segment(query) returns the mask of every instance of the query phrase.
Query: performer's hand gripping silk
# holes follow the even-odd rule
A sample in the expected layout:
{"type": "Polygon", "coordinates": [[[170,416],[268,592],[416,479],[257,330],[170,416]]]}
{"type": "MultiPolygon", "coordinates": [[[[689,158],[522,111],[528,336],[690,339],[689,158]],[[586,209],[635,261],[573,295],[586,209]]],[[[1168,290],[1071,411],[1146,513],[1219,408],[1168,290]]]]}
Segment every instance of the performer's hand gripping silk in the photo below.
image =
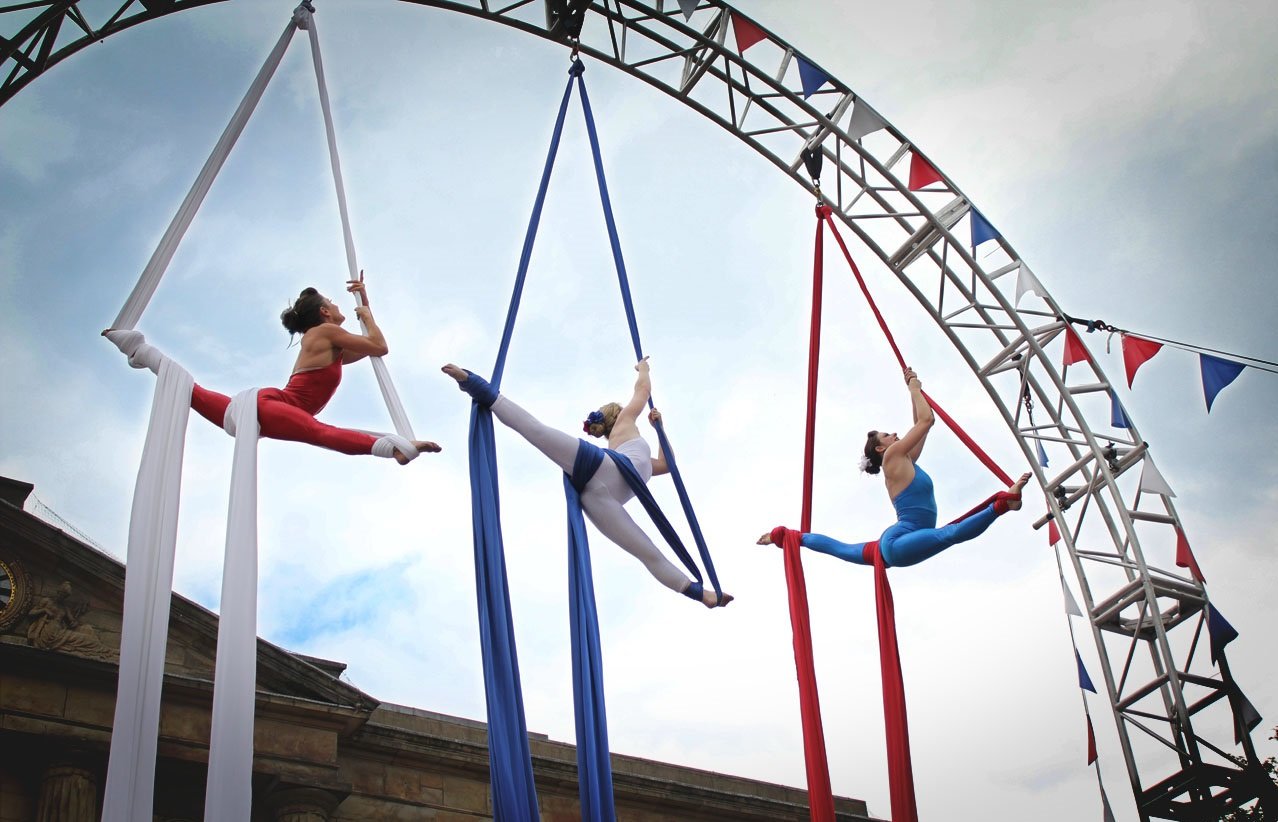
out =
{"type": "MultiPolygon", "coordinates": [[[[921,383],[912,369],[905,369],[905,379],[912,404],[914,423],[904,437],[874,430],[868,433],[861,464],[862,470],[870,474],[883,473],[887,492],[896,511],[898,521],[886,529],[878,540],[880,552],[887,567],[909,566],[923,561],[956,544],[973,539],[983,533],[1000,514],[1021,508],[1021,493],[1030,475],[1025,473],[1008,490],[998,493],[990,504],[959,521],[937,528],[937,511],[932,480],[916,463],[935,420],[933,412],[922,393],[921,383]]],[[[818,533],[803,533],[801,545],[858,564],[873,565],[872,557],[865,556],[865,542],[845,543],[818,533]]],[[[761,535],[757,544],[773,544],[772,532],[761,535]]]]}

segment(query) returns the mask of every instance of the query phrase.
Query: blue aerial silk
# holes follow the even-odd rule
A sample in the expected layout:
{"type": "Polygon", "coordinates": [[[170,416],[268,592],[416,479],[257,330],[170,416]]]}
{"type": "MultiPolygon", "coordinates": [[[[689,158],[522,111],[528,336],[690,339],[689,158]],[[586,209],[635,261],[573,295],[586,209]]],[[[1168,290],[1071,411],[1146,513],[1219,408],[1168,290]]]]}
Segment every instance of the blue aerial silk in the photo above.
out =
{"type": "MultiPolygon", "coordinates": [[[[500,523],[500,509],[492,413],[483,403],[473,405],[470,429],[470,465],[476,581],[488,722],[491,785],[494,819],[539,820],[539,814],[523,707],[500,523]]],[[[700,588],[703,576],[631,462],[622,455],[581,442],[572,474],[565,477],[569,541],[570,613],[581,818],[606,822],[615,819],[597,614],[580,492],[608,454],[700,588]]],[[[520,257],[517,276],[491,380],[494,393],[499,388],[574,81],[580,92],[609,236],[637,360],[643,357],[629,288],[604,175],[596,130],[582,76],[584,64],[574,59],[556,119],[549,150],[520,257]]],[[[713,564],[662,426],[656,425],[658,437],[707,574],[716,591],[720,590],[713,564]]]]}

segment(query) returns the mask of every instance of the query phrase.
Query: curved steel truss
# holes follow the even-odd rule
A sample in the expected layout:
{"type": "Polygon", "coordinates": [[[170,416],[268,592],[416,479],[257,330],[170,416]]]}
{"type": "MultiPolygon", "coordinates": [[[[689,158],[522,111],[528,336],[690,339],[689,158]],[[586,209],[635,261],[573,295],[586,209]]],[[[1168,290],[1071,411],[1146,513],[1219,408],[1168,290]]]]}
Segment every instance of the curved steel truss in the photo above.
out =
{"type": "MultiPolygon", "coordinates": [[[[769,33],[742,55],[731,33],[735,12],[718,0],[402,0],[488,19],[549,39],[566,41],[579,26],[579,50],[665,92],[725,128],[810,191],[817,189],[804,173],[804,150],[821,152],[826,172],[820,190],[835,212],[916,298],[971,367],[1019,444],[1046,493],[1050,513],[1035,528],[1053,520],[1096,644],[1103,680],[1141,819],[1210,820],[1257,797],[1272,803],[1246,729],[1251,708],[1228,674],[1227,662],[1213,667],[1204,630],[1209,598],[1203,584],[1174,566],[1181,524],[1167,495],[1142,491],[1139,476],[1153,464],[1135,424],[1114,427],[1114,386],[1091,358],[1061,368],[1054,343],[1070,332],[1059,305],[1038,285],[1038,309],[1017,309],[1017,292],[1034,281],[1013,247],[1003,237],[982,245],[980,258],[957,231],[974,208],[947,177],[911,192],[907,172],[919,151],[837,78],[805,99],[799,74],[800,53],[769,33]],[[1236,739],[1242,741],[1243,759],[1230,756],[1236,739]],[[1040,448],[1055,468],[1040,467],[1040,448]]],[[[147,20],[221,0],[114,0],[115,11],[92,23],[72,0],[31,1],[0,7],[0,44],[0,106],[44,71],[93,42],[147,20]]]]}

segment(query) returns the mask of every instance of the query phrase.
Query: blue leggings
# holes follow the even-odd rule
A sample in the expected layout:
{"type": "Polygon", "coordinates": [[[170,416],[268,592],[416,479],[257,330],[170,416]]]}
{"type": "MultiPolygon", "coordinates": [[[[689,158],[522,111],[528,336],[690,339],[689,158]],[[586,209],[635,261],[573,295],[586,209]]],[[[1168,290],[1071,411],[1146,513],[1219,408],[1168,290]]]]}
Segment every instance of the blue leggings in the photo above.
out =
{"type": "MultiPolygon", "coordinates": [[[[958,543],[973,539],[983,533],[997,516],[992,503],[980,511],[954,523],[940,527],[924,527],[908,521],[899,521],[887,529],[879,539],[879,549],[888,567],[910,566],[923,561],[958,543]]],[[[868,565],[863,556],[864,542],[849,544],[816,533],[804,533],[801,538],[802,546],[857,564],[868,565]]]]}

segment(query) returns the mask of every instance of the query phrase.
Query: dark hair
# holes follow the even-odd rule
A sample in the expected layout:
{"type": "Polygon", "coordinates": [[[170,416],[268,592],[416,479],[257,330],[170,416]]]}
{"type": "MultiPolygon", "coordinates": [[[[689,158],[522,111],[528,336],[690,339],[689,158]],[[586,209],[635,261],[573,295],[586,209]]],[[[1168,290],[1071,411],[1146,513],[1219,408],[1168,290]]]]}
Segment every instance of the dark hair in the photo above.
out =
{"type": "Polygon", "coordinates": [[[867,441],[863,451],[865,459],[862,464],[862,470],[869,474],[879,474],[882,464],[883,454],[876,450],[879,445],[879,432],[873,430],[867,433],[867,441]]]}
{"type": "Polygon", "coordinates": [[[290,307],[281,313],[281,321],[284,327],[292,334],[299,334],[321,324],[323,319],[320,313],[326,302],[323,296],[313,287],[309,287],[302,290],[299,296],[290,307]]]}

